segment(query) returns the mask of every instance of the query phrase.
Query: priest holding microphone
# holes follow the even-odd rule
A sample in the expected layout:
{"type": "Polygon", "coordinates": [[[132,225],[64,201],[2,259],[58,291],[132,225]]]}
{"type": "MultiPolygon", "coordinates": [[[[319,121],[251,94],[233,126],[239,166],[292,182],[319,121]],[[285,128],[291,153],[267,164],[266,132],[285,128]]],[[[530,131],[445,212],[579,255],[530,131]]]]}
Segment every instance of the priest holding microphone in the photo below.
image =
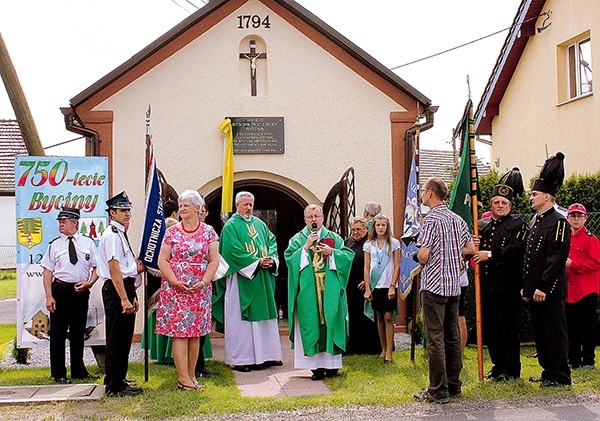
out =
{"type": "Polygon", "coordinates": [[[346,288],[354,254],[352,250],[345,246],[341,237],[323,226],[324,218],[322,208],[317,205],[308,205],[304,211],[306,226],[290,240],[285,256],[288,267],[288,300],[290,331],[290,340],[295,351],[295,368],[312,369],[311,380],[319,380],[336,375],[342,366],[342,355],[345,351],[348,328],[348,314],[346,294],[346,288]]]}

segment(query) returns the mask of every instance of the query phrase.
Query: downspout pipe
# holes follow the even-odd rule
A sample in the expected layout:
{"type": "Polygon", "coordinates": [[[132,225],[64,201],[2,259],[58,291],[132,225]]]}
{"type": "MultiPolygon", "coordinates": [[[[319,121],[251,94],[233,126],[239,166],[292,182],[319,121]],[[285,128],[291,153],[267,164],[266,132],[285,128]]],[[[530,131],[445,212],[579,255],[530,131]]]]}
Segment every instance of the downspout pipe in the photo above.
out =
{"type": "MultiPolygon", "coordinates": [[[[405,152],[406,166],[405,164],[406,171],[405,176],[407,180],[409,178],[412,156],[412,151],[414,143],[416,140],[416,134],[417,130],[423,132],[433,127],[434,123],[434,115],[438,110],[440,106],[427,105],[424,111],[426,121],[422,124],[417,123],[410,128],[405,133],[405,152]]],[[[419,166],[419,157],[417,154],[416,161],[416,165],[419,166]]],[[[418,151],[421,145],[416,145],[417,151],[418,151]]]]}
{"type": "Polygon", "coordinates": [[[100,156],[100,140],[98,132],[85,127],[72,107],[63,107],[59,108],[64,116],[66,130],[86,137],[90,143],[90,156],[100,156]]]}

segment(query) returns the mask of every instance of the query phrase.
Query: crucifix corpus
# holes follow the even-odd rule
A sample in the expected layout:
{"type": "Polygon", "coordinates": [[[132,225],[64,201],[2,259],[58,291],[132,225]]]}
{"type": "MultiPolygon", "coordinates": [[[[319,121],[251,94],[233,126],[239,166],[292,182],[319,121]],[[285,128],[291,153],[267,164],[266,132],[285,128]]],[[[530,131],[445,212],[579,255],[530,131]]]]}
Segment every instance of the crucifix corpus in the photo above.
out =
{"type": "Polygon", "coordinates": [[[251,96],[257,96],[256,73],[256,59],[267,59],[267,53],[256,53],[256,44],[255,40],[250,40],[250,53],[240,53],[238,57],[248,59],[250,62],[251,88],[251,96]]]}

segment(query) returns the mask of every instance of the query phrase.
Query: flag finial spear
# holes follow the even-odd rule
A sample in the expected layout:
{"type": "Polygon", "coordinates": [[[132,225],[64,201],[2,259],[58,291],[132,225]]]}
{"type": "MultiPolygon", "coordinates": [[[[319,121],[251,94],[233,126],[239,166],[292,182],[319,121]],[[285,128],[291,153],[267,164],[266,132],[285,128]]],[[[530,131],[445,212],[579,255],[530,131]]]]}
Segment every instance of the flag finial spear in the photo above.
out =
{"type": "Polygon", "coordinates": [[[469,100],[471,99],[471,95],[470,78],[468,74],[467,73],[466,80],[468,91],[468,98],[469,100]]]}
{"type": "Polygon", "coordinates": [[[146,125],[146,133],[148,136],[149,132],[150,123],[151,111],[151,107],[149,103],[146,113],[146,119],[145,117],[146,125]]]}

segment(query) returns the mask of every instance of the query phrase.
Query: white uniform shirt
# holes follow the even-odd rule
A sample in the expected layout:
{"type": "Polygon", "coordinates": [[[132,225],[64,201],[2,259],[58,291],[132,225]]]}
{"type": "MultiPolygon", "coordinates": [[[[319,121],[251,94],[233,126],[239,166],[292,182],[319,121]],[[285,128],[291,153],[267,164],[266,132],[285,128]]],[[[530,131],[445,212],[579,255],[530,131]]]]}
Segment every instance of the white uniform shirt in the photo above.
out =
{"type": "Polygon", "coordinates": [[[97,267],[97,252],[95,244],[93,240],[77,233],[72,236],[78,260],[74,266],[70,261],[69,254],[69,241],[68,236],[62,234],[58,237],[51,241],[41,261],[41,266],[52,272],[54,277],[64,282],[73,283],[88,281],[91,273],[92,268],[97,267]]]}
{"type": "Polygon", "coordinates": [[[103,233],[100,242],[98,250],[98,261],[97,272],[100,278],[107,279],[111,278],[108,262],[113,259],[118,261],[123,278],[130,277],[135,277],[137,274],[137,261],[124,235],[125,229],[123,225],[115,221],[111,221],[107,228],[103,233]]]}

